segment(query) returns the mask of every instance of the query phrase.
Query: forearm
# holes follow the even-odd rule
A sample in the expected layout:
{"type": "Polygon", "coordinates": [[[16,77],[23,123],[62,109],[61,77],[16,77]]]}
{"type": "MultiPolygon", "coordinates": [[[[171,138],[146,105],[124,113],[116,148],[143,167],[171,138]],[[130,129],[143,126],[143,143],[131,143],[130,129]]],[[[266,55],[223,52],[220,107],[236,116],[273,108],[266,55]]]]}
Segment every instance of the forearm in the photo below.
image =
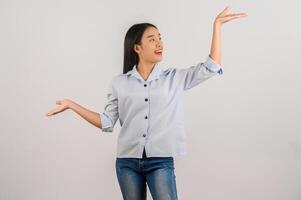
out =
{"type": "Polygon", "coordinates": [[[80,105],[74,102],[70,102],[69,107],[72,110],[78,114],[87,121],[95,126],[99,128],[101,128],[101,125],[100,114],[87,109],[80,105]]]}
{"type": "Polygon", "coordinates": [[[217,23],[214,23],[213,28],[212,40],[211,47],[210,56],[216,63],[221,65],[221,25],[217,23]]]}

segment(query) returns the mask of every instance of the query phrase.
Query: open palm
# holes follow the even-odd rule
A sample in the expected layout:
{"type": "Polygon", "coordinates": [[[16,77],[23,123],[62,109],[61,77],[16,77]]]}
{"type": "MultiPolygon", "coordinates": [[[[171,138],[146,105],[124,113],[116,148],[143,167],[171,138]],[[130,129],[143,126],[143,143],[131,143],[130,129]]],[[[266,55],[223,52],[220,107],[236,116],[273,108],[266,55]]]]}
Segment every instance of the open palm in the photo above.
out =
{"type": "Polygon", "coordinates": [[[219,13],[215,19],[215,23],[220,25],[222,24],[238,18],[245,17],[248,15],[245,13],[234,13],[230,14],[228,13],[230,9],[228,5],[221,13],[219,13]]]}
{"type": "Polygon", "coordinates": [[[46,112],[46,116],[51,116],[55,114],[59,113],[69,108],[70,100],[66,99],[62,99],[64,100],[60,100],[56,101],[56,104],[60,105],[58,106],[52,110],[47,113],[46,112]]]}

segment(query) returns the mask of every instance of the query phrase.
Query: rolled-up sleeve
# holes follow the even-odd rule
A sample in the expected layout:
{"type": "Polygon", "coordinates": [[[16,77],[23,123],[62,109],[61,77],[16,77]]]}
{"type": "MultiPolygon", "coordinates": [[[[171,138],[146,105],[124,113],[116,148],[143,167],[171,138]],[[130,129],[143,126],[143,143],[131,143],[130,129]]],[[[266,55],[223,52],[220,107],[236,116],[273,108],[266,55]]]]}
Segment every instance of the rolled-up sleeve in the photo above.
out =
{"type": "Polygon", "coordinates": [[[217,74],[221,75],[223,74],[223,70],[221,65],[216,63],[208,54],[206,61],[205,62],[201,62],[196,65],[186,68],[181,69],[177,69],[181,86],[183,90],[187,90],[194,87],[204,81],[217,74]]]}
{"type": "Polygon", "coordinates": [[[101,123],[102,127],[102,132],[113,132],[114,126],[119,116],[118,109],[118,100],[117,96],[116,91],[113,86],[114,82],[112,81],[114,80],[113,78],[110,82],[107,92],[106,97],[106,102],[104,107],[104,111],[101,113],[100,114],[101,123]]]}

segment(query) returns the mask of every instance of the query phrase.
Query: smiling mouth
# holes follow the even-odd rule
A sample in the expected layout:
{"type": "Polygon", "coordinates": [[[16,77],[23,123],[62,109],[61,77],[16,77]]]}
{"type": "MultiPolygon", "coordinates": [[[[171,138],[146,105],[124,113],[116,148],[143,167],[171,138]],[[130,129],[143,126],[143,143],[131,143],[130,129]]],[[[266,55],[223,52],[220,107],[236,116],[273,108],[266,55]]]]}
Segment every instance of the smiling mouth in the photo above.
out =
{"type": "Polygon", "coordinates": [[[155,54],[158,55],[162,55],[163,50],[162,52],[162,50],[155,51],[155,54]]]}

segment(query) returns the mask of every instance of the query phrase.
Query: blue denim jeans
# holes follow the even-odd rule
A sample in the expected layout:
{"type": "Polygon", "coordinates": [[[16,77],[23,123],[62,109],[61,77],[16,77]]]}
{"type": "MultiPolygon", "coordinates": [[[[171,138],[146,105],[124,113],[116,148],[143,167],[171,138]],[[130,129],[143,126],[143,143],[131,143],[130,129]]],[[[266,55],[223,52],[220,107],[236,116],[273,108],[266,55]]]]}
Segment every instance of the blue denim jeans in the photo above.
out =
{"type": "Polygon", "coordinates": [[[147,193],[147,189],[146,182],[152,196],[153,200],[177,200],[176,177],[174,171],[174,157],[146,157],[145,152],[143,154],[143,158],[116,158],[116,162],[115,164],[117,177],[121,192],[124,200],[146,200],[147,193]]]}

